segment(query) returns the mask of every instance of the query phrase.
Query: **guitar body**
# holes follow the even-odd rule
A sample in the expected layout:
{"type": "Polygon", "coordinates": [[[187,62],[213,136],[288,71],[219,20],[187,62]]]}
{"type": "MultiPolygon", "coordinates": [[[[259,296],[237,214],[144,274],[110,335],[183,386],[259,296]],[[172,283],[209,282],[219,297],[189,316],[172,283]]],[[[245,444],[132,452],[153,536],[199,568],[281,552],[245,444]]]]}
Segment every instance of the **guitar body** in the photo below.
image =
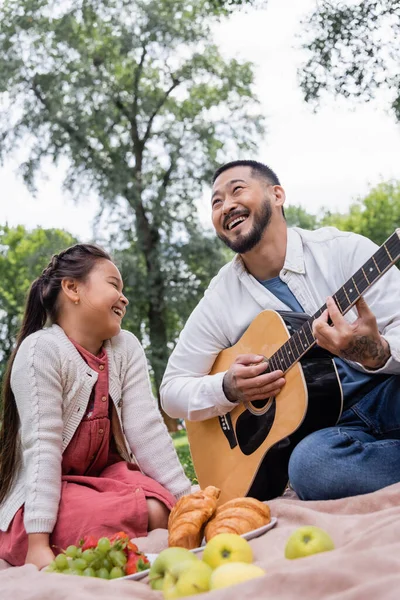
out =
{"type": "MultiPolygon", "coordinates": [[[[311,350],[285,373],[286,384],[276,398],[238,405],[227,415],[199,422],[185,421],[194,466],[201,489],[211,484],[221,489],[220,503],[236,497],[249,496],[265,501],[283,494],[288,481],[288,466],[290,455],[297,443],[314,431],[335,425],[342,413],[342,392],[332,355],[317,347],[311,350]]],[[[239,354],[259,354],[270,358],[309,317],[305,314],[289,312],[281,313],[266,309],[256,317],[238,342],[233,346],[222,351],[215,360],[211,374],[228,370],[239,354]]]]}

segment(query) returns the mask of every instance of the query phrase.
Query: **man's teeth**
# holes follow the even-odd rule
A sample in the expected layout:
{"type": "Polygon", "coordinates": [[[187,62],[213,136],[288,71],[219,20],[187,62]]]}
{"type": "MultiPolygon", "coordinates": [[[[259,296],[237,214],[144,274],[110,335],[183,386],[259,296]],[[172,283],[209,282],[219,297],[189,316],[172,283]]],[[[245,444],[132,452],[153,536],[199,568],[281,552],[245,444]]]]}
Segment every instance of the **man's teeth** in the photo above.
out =
{"type": "Polygon", "coordinates": [[[242,216],[235,219],[228,224],[228,230],[230,230],[238,224],[246,220],[246,217],[242,216]]]}
{"type": "Polygon", "coordinates": [[[116,314],[120,317],[124,316],[123,315],[123,311],[117,308],[113,307],[112,309],[115,314],[116,314]]]}

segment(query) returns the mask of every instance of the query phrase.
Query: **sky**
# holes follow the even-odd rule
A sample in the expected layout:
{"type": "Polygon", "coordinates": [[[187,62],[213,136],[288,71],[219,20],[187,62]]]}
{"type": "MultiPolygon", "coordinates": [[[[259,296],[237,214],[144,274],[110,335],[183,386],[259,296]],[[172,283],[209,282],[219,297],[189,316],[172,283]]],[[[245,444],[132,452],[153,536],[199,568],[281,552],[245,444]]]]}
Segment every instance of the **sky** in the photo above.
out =
{"type": "MultiPolygon", "coordinates": [[[[249,60],[255,65],[255,91],[261,103],[260,109],[266,117],[267,132],[256,155],[249,157],[266,163],[277,173],[286,192],[288,205],[300,205],[309,212],[316,213],[324,207],[334,211],[346,211],[353,200],[368,193],[370,188],[383,180],[400,179],[400,127],[388,111],[388,104],[381,98],[370,104],[361,104],[332,98],[326,99],[317,114],[303,100],[297,77],[297,70],[304,56],[299,48],[300,42],[295,36],[301,33],[300,19],[315,5],[315,0],[270,0],[267,10],[236,14],[215,30],[216,40],[225,56],[249,60]]],[[[7,223],[11,226],[22,224],[31,229],[37,226],[63,228],[84,241],[93,238],[92,222],[98,209],[98,202],[95,196],[81,200],[79,207],[61,187],[65,169],[46,164],[44,179],[40,181],[37,197],[33,197],[17,176],[18,156],[13,156],[0,170],[0,223],[7,223]]],[[[208,196],[198,199],[199,212],[202,222],[207,226],[210,221],[208,196]]]]}

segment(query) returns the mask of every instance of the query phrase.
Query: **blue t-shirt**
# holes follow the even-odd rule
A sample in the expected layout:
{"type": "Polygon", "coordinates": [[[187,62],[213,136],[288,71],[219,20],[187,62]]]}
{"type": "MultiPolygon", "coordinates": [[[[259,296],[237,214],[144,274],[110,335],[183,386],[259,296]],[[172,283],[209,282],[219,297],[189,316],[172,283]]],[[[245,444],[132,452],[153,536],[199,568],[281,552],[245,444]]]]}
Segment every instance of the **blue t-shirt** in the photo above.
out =
{"type": "MultiPolygon", "coordinates": [[[[355,404],[360,399],[358,395],[359,390],[372,379],[373,375],[360,372],[353,368],[340,358],[334,356],[334,360],[337,368],[343,391],[343,402],[344,408],[348,408],[355,404]]],[[[292,311],[299,312],[305,312],[285,282],[278,277],[270,279],[260,282],[262,285],[289,307],[292,311]]]]}

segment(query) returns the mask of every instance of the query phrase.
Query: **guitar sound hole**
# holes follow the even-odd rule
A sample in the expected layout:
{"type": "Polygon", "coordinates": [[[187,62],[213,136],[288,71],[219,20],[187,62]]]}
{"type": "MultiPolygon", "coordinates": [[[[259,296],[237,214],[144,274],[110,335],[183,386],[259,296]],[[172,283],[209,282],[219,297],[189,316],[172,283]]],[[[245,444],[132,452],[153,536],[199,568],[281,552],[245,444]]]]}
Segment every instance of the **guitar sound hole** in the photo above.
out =
{"type": "Polygon", "coordinates": [[[250,455],[258,449],[265,440],[273,424],[275,417],[275,400],[273,400],[271,404],[271,408],[263,414],[259,415],[254,415],[248,410],[246,410],[242,413],[239,416],[236,423],[236,435],[237,441],[242,452],[246,455],[250,455]]]}
{"type": "Polygon", "coordinates": [[[265,407],[269,400],[269,398],[267,398],[262,400],[252,401],[251,404],[257,409],[261,409],[265,407]]]}

